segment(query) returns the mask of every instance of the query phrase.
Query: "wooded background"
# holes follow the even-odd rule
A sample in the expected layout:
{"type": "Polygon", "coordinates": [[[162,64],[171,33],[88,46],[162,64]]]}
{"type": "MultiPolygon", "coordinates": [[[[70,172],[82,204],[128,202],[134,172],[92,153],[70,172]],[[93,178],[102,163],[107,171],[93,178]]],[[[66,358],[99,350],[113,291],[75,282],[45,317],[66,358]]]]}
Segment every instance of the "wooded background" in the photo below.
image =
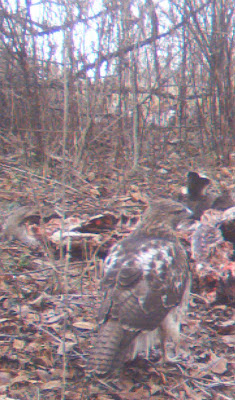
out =
{"type": "Polygon", "coordinates": [[[210,154],[227,164],[234,144],[235,120],[234,114],[235,106],[234,78],[235,74],[234,43],[234,2],[230,0],[182,0],[166,1],[138,0],[82,1],[78,0],[60,1],[18,1],[2,0],[0,4],[0,150],[2,154],[16,151],[21,153],[26,164],[36,161],[42,161],[48,166],[60,161],[61,156],[76,168],[85,171],[90,161],[95,163],[98,154],[104,157],[103,168],[111,166],[129,168],[137,167],[143,158],[146,165],[154,165],[156,157],[168,157],[171,151],[183,152],[189,156],[197,154],[210,154]]]}

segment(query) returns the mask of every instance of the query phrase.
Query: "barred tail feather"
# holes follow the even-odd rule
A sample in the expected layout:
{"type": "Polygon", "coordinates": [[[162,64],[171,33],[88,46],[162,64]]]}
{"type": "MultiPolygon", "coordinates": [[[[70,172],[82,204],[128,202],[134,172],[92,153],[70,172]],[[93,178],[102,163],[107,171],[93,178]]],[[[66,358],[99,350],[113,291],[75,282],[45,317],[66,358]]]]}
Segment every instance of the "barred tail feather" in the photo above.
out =
{"type": "Polygon", "coordinates": [[[120,367],[123,361],[121,355],[120,348],[120,344],[124,336],[124,330],[117,321],[108,321],[107,323],[101,326],[96,342],[92,350],[89,361],[88,365],[88,369],[90,372],[94,372],[99,375],[103,375],[115,369],[120,367]]]}

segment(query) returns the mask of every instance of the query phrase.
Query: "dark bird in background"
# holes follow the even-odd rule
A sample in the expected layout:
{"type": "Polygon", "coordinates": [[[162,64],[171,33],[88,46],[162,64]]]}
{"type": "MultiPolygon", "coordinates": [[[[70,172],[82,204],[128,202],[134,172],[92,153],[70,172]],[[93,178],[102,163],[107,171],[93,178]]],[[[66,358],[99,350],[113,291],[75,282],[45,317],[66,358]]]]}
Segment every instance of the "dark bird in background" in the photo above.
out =
{"type": "Polygon", "coordinates": [[[194,219],[200,219],[200,218],[204,211],[211,207],[213,201],[209,195],[206,192],[205,194],[207,186],[210,184],[210,179],[201,176],[196,172],[189,172],[187,176],[187,181],[186,192],[179,195],[179,200],[186,204],[193,212],[194,219]]]}
{"type": "Polygon", "coordinates": [[[201,199],[204,194],[204,190],[210,183],[210,179],[206,178],[208,177],[203,177],[198,174],[199,173],[193,172],[189,172],[187,178],[188,198],[193,201],[201,199]]]}
{"type": "Polygon", "coordinates": [[[190,292],[191,278],[187,261],[187,256],[177,237],[175,229],[179,222],[190,216],[191,211],[180,203],[167,199],[161,199],[151,204],[151,205],[134,231],[126,238],[114,245],[105,261],[104,268],[104,277],[102,281],[102,288],[104,295],[98,317],[99,327],[98,336],[90,357],[88,368],[97,374],[106,374],[122,366],[125,361],[132,359],[139,353],[144,351],[147,356],[159,336],[165,362],[170,360],[167,354],[166,344],[171,339],[178,346],[180,332],[181,320],[188,306],[190,292]]]}
{"type": "Polygon", "coordinates": [[[196,172],[190,171],[187,176],[187,182],[186,193],[181,193],[178,200],[184,203],[193,211],[193,218],[199,220],[205,211],[209,209],[214,209],[223,211],[235,205],[235,195],[227,190],[222,190],[220,194],[214,192],[213,184],[211,186],[211,181],[208,177],[201,176],[196,172]]]}

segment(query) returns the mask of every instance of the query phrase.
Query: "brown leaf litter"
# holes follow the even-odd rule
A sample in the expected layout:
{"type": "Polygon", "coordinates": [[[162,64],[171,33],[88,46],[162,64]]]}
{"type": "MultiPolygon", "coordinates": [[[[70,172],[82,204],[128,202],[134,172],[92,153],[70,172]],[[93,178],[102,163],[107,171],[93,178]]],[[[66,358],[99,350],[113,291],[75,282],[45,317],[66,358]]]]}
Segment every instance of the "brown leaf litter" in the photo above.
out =
{"type": "MultiPolygon", "coordinates": [[[[30,249],[29,242],[19,243],[5,240],[1,245],[0,282],[0,398],[22,399],[43,397],[47,400],[60,400],[63,392],[66,399],[102,400],[189,399],[204,399],[232,400],[234,383],[234,349],[235,345],[234,324],[234,311],[229,296],[221,300],[221,296],[211,303],[208,294],[209,274],[205,268],[202,277],[195,284],[187,317],[183,323],[180,347],[182,362],[174,366],[159,364],[159,352],[157,348],[151,353],[149,361],[140,358],[127,364],[120,374],[108,379],[89,380],[85,373],[86,361],[96,333],[96,317],[100,302],[99,283],[102,272],[103,258],[110,246],[133,229],[145,207],[145,195],[132,188],[131,193],[119,194],[112,203],[112,209],[107,211],[107,204],[111,204],[111,199],[106,197],[102,204],[93,205],[94,192],[88,200],[88,188],[90,184],[84,186],[83,195],[78,201],[69,194],[68,205],[72,210],[62,222],[61,212],[54,219],[53,212],[48,219],[43,217],[43,207],[19,225],[27,235],[36,238],[40,244],[30,249]],[[53,242],[52,238],[55,232],[60,232],[62,226],[69,239],[72,232],[76,237],[74,251],[62,253],[62,259],[58,255],[61,239],[53,242]],[[83,207],[83,213],[77,212],[77,203],[83,207]],[[84,242],[78,251],[76,244],[84,242]],[[73,202],[76,206],[72,209],[73,202]]],[[[224,277],[233,267],[231,242],[219,241],[200,262],[207,262],[206,267],[216,266],[216,276],[224,277]]],[[[161,186],[168,177],[160,175],[157,190],[164,192],[166,186],[161,186]]],[[[173,193],[174,189],[173,177],[169,176],[168,184],[168,193],[173,193]]],[[[184,235],[185,244],[189,250],[191,232],[184,235]]],[[[161,168],[170,169],[163,162],[161,168]]]]}

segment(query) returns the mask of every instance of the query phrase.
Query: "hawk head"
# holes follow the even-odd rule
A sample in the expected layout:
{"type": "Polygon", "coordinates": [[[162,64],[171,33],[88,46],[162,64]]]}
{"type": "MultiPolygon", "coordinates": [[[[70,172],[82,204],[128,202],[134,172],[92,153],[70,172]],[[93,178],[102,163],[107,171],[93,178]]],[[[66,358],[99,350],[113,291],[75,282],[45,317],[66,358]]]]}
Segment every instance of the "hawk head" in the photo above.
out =
{"type": "Polygon", "coordinates": [[[165,199],[161,198],[151,203],[149,207],[145,213],[137,229],[138,235],[142,231],[145,235],[152,236],[162,236],[163,232],[165,232],[169,234],[173,233],[178,224],[184,219],[189,218],[193,215],[192,211],[184,205],[180,203],[170,199],[165,199]]]}

